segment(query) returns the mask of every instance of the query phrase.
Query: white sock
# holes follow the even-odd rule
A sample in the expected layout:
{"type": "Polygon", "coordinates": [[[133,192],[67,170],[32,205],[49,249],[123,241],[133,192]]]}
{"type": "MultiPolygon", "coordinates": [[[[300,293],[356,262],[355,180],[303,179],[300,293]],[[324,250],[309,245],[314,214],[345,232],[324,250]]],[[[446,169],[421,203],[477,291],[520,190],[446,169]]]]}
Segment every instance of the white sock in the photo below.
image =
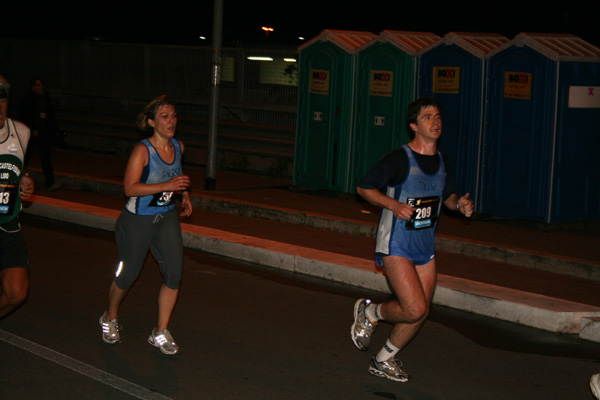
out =
{"type": "Polygon", "coordinates": [[[379,304],[375,307],[375,313],[378,320],[384,320],[384,319],[381,313],[381,308],[383,304],[383,303],[379,304]]]}
{"type": "Polygon", "coordinates": [[[388,338],[385,344],[376,356],[376,360],[379,362],[385,361],[390,359],[394,357],[400,350],[401,349],[397,347],[392,344],[388,338]]]}
{"type": "Polygon", "coordinates": [[[369,320],[373,323],[374,322],[376,322],[382,318],[378,318],[378,307],[381,305],[371,303],[367,306],[365,310],[365,314],[369,320]]]}

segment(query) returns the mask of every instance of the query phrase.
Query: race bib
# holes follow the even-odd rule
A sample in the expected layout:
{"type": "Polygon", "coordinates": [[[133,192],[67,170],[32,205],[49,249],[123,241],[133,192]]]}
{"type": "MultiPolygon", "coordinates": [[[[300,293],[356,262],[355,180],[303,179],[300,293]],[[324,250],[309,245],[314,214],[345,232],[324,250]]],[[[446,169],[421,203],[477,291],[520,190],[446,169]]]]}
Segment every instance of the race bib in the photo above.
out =
{"type": "Polygon", "coordinates": [[[426,229],[434,226],[437,220],[440,203],[440,196],[431,196],[433,197],[415,198],[407,198],[407,204],[416,209],[409,220],[407,220],[405,226],[407,230],[411,230],[426,229]]]}
{"type": "Polygon", "coordinates": [[[169,206],[172,202],[173,192],[162,192],[154,194],[149,204],[149,206],[156,207],[164,207],[169,206]]]}
{"type": "Polygon", "coordinates": [[[1,183],[0,184],[0,215],[8,214],[7,215],[12,214],[19,194],[19,182],[14,182],[6,181],[1,183]]]}

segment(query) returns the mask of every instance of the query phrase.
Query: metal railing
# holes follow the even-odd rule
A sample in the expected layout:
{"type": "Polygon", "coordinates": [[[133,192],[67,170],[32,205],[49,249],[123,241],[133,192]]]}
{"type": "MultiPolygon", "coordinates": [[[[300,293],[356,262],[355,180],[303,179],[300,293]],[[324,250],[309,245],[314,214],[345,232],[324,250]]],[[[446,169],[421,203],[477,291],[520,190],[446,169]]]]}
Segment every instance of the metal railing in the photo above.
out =
{"type": "MultiPolygon", "coordinates": [[[[11,39],[0,39],[0,73],[6,76],[11,84],[11,98],[18,101],[29,89],[29,81],[33,76],[42,78],[59,107],[76,107],[110,111],[139,111],[148,100],[160,94],[168,94],[178,105],[178,113],[200,117],[207,117],[210,94],[211,64],[211,50],[207,47],[112,43],[89,41],[66,41],[11,39]]],[[[297,85],[297,62],[293,62],[298,56],[296,51],[260,49],[224,48],[222,52],[222,74],[219,89],[220,119],[292,127],[296,125],[297,85]]]]}

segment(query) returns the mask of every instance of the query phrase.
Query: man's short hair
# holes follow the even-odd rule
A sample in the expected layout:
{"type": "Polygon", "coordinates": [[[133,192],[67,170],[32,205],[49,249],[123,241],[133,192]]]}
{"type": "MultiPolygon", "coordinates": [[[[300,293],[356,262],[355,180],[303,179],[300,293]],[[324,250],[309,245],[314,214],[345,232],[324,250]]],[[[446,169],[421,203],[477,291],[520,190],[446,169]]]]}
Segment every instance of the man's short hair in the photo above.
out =
{"type": "Polygon", "coordinates": [[[410,124],[418,124],[418,117],[422,109],[432,106],[436,108],[441,112],[441,107],[438,101],[431,97],[423,97],[425,98],[420,98],[410,103],[407,109],[407,113],[408,135],[411,141],[415,138],[415,133],[410,124]]]}

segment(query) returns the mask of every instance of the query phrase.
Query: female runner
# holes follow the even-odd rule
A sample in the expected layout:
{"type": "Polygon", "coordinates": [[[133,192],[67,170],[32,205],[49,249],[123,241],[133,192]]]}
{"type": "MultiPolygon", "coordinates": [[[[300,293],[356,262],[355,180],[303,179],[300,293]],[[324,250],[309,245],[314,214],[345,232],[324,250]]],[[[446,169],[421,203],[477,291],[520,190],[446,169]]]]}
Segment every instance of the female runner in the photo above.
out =
{"type": "Polygon", "coordinates": [[[140,272],[149,248],[158,262],[163,280],[158,299],[158,321],[147,341],[158,348],[166,355],[176,354],[179,350],[167,328],[177,299],[181,279],[183,262],[183,247],[181,229],[173,196],[180,192],[182,196],[182,209],[181,216],[189,216],[192,212],[189,190],[191,182],[189,177],[182,174],[181,160],[184,149],[183,144],[174,138],[177,122],[177,117],[174,105],[164,96],[160,96],[150,102],[138,117],[138,126],[143,130],[153,132],[151,137],[136,144],[129,159],[124,176],[124,190],[128,200],[117,221],[115,228],[115,234],[120,262],[109,290],[108,309],[100,318],[103,341],[112,344],[119,342],[121,326],[117,322],[119,307],[140,272]]]}

